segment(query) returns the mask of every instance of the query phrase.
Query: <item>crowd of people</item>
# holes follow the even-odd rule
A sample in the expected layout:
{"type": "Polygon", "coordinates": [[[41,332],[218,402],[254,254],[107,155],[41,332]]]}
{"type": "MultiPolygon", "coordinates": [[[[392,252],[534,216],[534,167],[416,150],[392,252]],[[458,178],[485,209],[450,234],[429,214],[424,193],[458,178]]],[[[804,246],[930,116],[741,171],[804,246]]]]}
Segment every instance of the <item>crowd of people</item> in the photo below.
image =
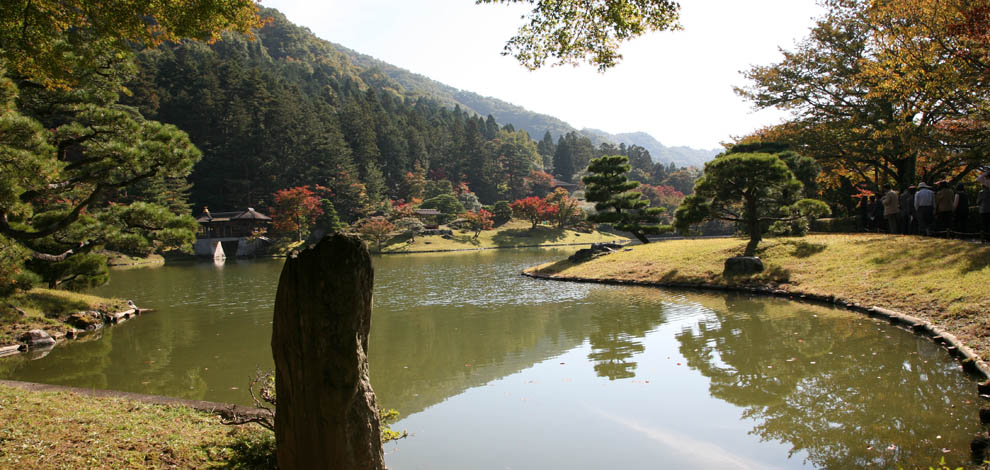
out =
{"type": "Polygon", "coordinates": [[[972,201],[963,183],[957,184],[953,189],[948,181],[937,182],[934,187],[923,182],[915,186],[911,186],[899,193],[891,186],[885,184],[881,197],[871,195],[861,198],[858,208],[858,220],[860,231],[886,231],[893,234],[915,234],[931,236],[943,236],[955,238],[981,238],[985,242],[990,242],[990,170],[978,176],[979,190],[975,203],[978,208],[979,219],[979,229],[970,228],[969,214],[972,201]]]}

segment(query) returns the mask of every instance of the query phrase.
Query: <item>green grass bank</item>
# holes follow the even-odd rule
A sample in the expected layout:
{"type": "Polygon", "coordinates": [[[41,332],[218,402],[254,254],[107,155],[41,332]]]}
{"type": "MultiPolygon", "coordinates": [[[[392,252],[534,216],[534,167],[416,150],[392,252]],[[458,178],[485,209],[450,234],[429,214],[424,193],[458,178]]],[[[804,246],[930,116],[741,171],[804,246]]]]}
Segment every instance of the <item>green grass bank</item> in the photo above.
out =
{"type": "Polygon", "coordinates": [[[57,339],[75,328],[69,323],[72,313],[91,311],[109,314],[129,310],[126,300],[114,298],[99,297],[70,291],[35,288],[28,291],[15,294],[0,304],[0,346],[15,344],[20,335],[32,329],[43,329],[57,339]]]}
{"type": "Polygon", "coordinates": [[[862,305],[882,307],[924,319],[953,334],[983,358],[990,358],[990,246],[961,241],[912,236],[873,234],[819,234],[796,238],[771,238],[761,242],[758,252],[767,269],[756,275],[727,277],[722,275],[725,258],[742,254],[747,240],[737,238],[694,240],[674,240],[635,246],[579,264],[564,260],[531,268],[526,272],[561,279],[573,278],[737,287],[760,287],[778,289],[797,294],[829,295],[862,305]]]}
{"type": "Polygon", "coordinates": [[[596,231],[585,233],[542,225],[533,228],[529,222],[514,219],[497,228],[480,232],[477,238],[474,237],[475,232],[466,230],[452,230],[453,235],[447,238],[437,235],[410,237],[404,234],[393,237],[384,243],[381,248],[381,253],[406,253],[489,249],[587,244],[610,241],[615,242],[627,242],[627,238],[618,235],[596,231]]]}
{"type": "Polygon", "coordinates": [[[254,425],[234,426],[223,425],[218,416],[183,406],[153,405],[115,397],[90,397],[68,392],[31,391],[0,385],[0,452],[0,469],[142,469],[149,468],[194,469],[207,468],[252,469],[273,468],[274,434],[254,425]]]}

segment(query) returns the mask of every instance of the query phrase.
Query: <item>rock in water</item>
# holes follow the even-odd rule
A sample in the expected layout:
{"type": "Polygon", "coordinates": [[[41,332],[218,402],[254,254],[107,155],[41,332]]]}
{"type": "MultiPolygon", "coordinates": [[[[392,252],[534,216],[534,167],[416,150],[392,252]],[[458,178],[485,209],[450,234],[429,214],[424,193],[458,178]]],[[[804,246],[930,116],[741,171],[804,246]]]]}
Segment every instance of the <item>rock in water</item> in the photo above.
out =
{"type": "Polygon", "coordinates": [[[30,349],[51,347],[55,345],[56,341],[45,331],[41,329],[35,329],[29,331],[20,336],[19,340],[26,343],[30,349]]]}
{"type": "Polygon", "coordinates": [[[276,369],[276,438],[278,467],[283,470],[319,468],[384,470],[383,451],[375,395],[370,383],[367,357],[374,274],[369,253],[359,238],[338,234],[325,238],[315,246],[287,259],[280,276],[274,310],[272,348],[276,369]]]}

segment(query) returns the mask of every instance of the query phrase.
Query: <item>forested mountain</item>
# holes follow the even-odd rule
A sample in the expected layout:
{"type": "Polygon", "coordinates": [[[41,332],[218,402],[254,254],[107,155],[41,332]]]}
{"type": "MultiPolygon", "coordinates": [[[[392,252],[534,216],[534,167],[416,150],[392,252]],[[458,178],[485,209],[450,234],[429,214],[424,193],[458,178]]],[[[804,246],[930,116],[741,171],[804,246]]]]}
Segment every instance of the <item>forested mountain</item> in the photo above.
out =
{"type": "Polygon", "coordinates": [[[698,149],[682,146],[668,147],[662,144],[649,134],[642,132],[615,134],[613,137],[616,141],[643,147],[648,150],[655,161],[667,163],[673,163],[678,166],[703,168],[704,163],[712,159],[725,149],[718,148],[712,149],[698,149]]]}
{"type": "MultiPolygon", "coordinates": [[[[298,186],[321,187],[346,222],[389,208],[391,202],[430,198],[450,190],[436,190],[436,182],[445,182],[460,195],[471,192],[484,204],[524,197],[532,189],[531,179],[545,181],[547,171],[566,181],[574,181],[589,160],[603,152],[624,152],[636,155],[649,155],[637,146],[593,146],[588,139],[573,132],[555,138],[526,132],[511,121],[503,124],[491,114],[480,115],[477,101],[470,107],[421,91],[412,91],[366,58],[352,58],[350,53],[314,36],[309,30],[294,25],[274,9],[263,12],[271,18],[252,41],[240,34],[228,34],[213,44],[188,41],[143,51],[138,56],[139,75],[127,86],[131,93],[125,103],[137,107],[145,117],[177,125],[204,154],[190,176],[190,201],[196,214],[206,205],[213,211],[272,206],[275,191],[298,186]]],[[[657,184],[677,168],[652,164],[648,158],[639,164],[645,183],[657,184]]],[[[186,181],[174,181],[172,191],[184,191],[186,181]]]]}
{"type": "Polygon", "coordinates": [[[525,130],[535,139],[549,131],[554,139],[577,130],[565,122],[554,117],[529,111],[521,107],[494,98],[482,96],[472,92],[460,90],[426,77],[395,66],[367,55],[359,53],[342,46],[334,44],[337,49],[346,54],[355,64],[370,70],[378,70],[402,86],[408,95],[415,96],[430,97],[450,106],[460,105],[462,109],[476,113],[482,116],[492,115],[498,122],[511,123],[515,128],[525,130]]]}
{"type": "Polygon", "coordinates": [[[694,166],[700,168],[705,162],[713,158],[723,149],[696,149],[688,147],[666,147],[646,132],[611,134],[601,130],[588,128],[579,130],[555,117],[526,110],[522,107],[494,98],[455,88],[339,45],[332,44],[341,52],[347,55],[353,63],[368,70],[376,70],[398,83],[408,95],[430,97],[450,106],[460,105],[462,109],[474,112],[482,116],[492,115],[498,122],[510,123],[517,129],[525,130],[535,139],[547,132],[555,139],[569,132],[576,131],[590,138],[596,147],[602,143],[636,145],[643,147],[650,151],[654,161],[667,164],[674,163],[679,166],[694,166]]]}

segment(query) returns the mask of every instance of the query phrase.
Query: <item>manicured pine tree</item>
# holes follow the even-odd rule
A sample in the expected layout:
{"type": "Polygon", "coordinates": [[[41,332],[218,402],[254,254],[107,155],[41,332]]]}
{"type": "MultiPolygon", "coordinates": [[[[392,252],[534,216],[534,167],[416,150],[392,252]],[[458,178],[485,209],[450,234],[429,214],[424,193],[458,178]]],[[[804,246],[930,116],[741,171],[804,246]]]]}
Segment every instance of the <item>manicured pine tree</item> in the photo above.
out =
{"type": "Polygon", "coordinates": [[[692,224],[714,219],[723,220],[739,224],[751,238],[744,251],[744,256],[755,256],[757,247],[769,225],[778,222],[790,222],[804,218],[825,216],[829,211],[828,205],[820,201],[809,199],[800,199],[804,187],[782,159],[776,155],[761,153],[732,153],[720,156],[705,165],[704,174],[696,183],[693,194],[686,197],[675,213],[675,225],[680,229],[686,229],[692,224]]]}
{"type": "Polygon", "coordinates": [[[632,191],[641,183],[628,180],[626,175],[631,169],[627,157],[620,155],[610,155],[591,160],[588,169],[588,174],[581,180],[586,184],[585,199],[596,203],[595,207],[598,212],[589,216],[588,220],[598,223],[609,223],[619,230],[630,232],[643,243],[650,243],[645,234],[657,234],[670,231],[672,227],[660,225],[660,214],[664,212],[662,208],[649,208],[649,203],[640,192],[632,191]]]}

